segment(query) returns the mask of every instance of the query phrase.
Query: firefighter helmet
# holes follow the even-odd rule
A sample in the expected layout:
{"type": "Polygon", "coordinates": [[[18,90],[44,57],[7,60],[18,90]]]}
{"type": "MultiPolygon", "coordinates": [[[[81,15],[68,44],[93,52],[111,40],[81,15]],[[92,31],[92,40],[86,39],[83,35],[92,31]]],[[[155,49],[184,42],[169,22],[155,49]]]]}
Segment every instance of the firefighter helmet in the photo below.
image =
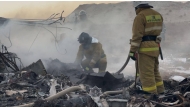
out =
{"type": "Polygon", "coordinates": [[[88,44],[86,43],[91,43],[92,39],[91,35],[90,37],[88,33],[82,32],[78,38],[79,43],[88,44]]]}
{"type": "Polygon", "coordinates": [[[143,1],[134,1],[133,3],[133,7],[137,9],[138,8],[152,8],[154,7],[148,4],[150,3],[143,1]]]}
{"type": "Polygon", "coordinates": [[[85,11],[83,10],[82,9],[79,13],[80,20],[82,20],[83,21],[87,19],[87,16],[85,11]]]}

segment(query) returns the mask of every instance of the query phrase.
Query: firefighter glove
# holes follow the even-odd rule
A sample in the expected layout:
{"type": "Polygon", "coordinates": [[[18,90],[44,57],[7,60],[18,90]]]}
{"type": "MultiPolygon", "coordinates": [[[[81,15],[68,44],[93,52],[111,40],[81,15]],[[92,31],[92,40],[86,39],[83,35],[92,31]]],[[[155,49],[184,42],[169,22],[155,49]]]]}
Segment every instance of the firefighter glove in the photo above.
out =
{"type": "Polygon", "coordinates": [[[135,61],[137,59],[136,56],[137,58],[136,54],[137,53],[132,52],[131,51],[129,55],[131,59],[135,61]]]}
{"type": "Polygon", "coordinates": [[[91,70],[87,67],[84,69],[87,71],[91,70]]]}
{"type": "Polygon", "coordinates": [[[161,43],[162,38],[161,37],[157,37],[156,41],[157,43],[161,43]]]}

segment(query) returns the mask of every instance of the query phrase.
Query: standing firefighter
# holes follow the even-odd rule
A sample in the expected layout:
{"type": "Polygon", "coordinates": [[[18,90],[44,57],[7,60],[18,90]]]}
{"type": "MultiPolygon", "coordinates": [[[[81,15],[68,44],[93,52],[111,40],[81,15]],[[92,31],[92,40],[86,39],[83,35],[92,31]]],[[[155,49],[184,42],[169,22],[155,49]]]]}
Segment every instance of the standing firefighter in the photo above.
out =
{"type": "Polygon", "coordinates": [[[134,19],[132,31],[133,33],[132,39],[130,41],[131,46],[130,51],[130,55],[131,59],[135,60],[138,62],[137,67],[138,65],[138,70],[143,91],[150,93],[157,94],[163,93],[164,92],[164,88],[163,81],[160,75],[159,68],[159,59],[158,61],[159,53],[159,44],[161,40],[157,37],[161,32],[162,31],[163,19],[162,15],[156,11],[152,9],[150,9],[154,7],[146,3],[144,3],[139,1],[135,1],[134,4],[136,15],[135,19],[134,19]]]}
{"type": "Polygon", "coordinates": [[[88,35],[90,34],[83,32],[82,32],[79,37],[78,40],[81,45],[80,44],[79,48],[75,62],[75,63],[80,64],[81,64],[81,65],[85,71],[93,72],[92,68],[99,68],[99,72],[105,72],[107,65],[107,61],[105,53],[104,55],[104,50],[102,48],[102,44],[95,38],[88,35]],[[86,59],[84,61],[83,59],[85,55],[86,59]]]}

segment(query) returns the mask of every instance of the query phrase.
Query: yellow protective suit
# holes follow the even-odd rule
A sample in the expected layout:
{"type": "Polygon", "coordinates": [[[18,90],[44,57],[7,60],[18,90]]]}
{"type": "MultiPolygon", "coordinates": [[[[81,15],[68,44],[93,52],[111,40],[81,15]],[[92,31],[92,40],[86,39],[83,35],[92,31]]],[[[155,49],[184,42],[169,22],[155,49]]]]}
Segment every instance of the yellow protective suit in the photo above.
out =
{"type": "Polygon", "coordinates": [[[89,49],[84,49],[82,45],[82,43],[79,47],[79,48],[76,59],[75,58],[75,63],[81,64],[84,69],[87,70],[93,70],[90,68],[99,68],[99,72],[105,72],[107,65],[107,61],[105,53],[104,55],[104,50],[102,48],[102,44],[98,42],[99,43],[92,43],[89,49]],[[83,59],[85,55],[86,59],[84,61],[83,59]]]}
{"type": "Polygon", "coordinates": [[[154,94],[163,93],[164,91],[164,86],[163,81],[160,75],[159,68],[159,63],[158,59],[159,53],[159,48],[158,44],[160,44],[156,41],[143,41],[142,43],[142,37],[147,35],[156,36],[160,35],[161,31],[162,31],[163,19],[162,15],[156,11],[152,9],[148,8],[138,8],[136,11],[137,16],[135,17],[132,30],[133,34],[132,38],[130,41],[131,46],[130,51],[133,52],[138,52],[138,62],[140,81],[141,81],[143,90],[150,93],[156,93],[154,94]]]}

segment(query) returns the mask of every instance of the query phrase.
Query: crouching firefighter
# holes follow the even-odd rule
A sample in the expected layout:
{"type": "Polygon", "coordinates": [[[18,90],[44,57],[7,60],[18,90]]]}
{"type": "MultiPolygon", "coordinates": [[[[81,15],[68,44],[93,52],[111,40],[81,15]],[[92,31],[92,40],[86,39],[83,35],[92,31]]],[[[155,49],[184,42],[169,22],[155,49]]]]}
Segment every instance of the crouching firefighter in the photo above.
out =
{"type": "Polygon", "coordinates": [[[136,60],[138,60],[138,69],[141,85],[142,83],[142,90],[149,93],[154,94],[159,94],[164,93],[164,86],[163,81],[160,75],[159,68],[159,61],[158,59],[160,51],[159,48],[161,49],[160,46],[160,38],[156,37],[162,32],[163,19],[162,15],[158,12],[152,9],[150,9],[154,7],[146,3],[144,3],[140,1],[135,1],[134,4],[135,9],[136,13],[136,16],[134,20],[132,29],[133,35],[131,40],[130,41],[131,46],[130,49],[130,54],[131,59],[136,60]]]}
{"type": "Polygon", "coordinates": [[[88,33],[82,32],[79,37],[78,40],[81,45],[80,44],[79,48],[76,59],[75,58],[75,63],[77,64],[81,64],[81,65],[85,71],[89,72],[93,72],[93,68],[98,68],[99,70],[99,72],[105,72],[107,65],[107,61],[106,56],[102,47],[102,44],[95,38],[90,36],[88,33]],[[84,60],[83,61],[84,55],[86,59],[84,60]]]}

